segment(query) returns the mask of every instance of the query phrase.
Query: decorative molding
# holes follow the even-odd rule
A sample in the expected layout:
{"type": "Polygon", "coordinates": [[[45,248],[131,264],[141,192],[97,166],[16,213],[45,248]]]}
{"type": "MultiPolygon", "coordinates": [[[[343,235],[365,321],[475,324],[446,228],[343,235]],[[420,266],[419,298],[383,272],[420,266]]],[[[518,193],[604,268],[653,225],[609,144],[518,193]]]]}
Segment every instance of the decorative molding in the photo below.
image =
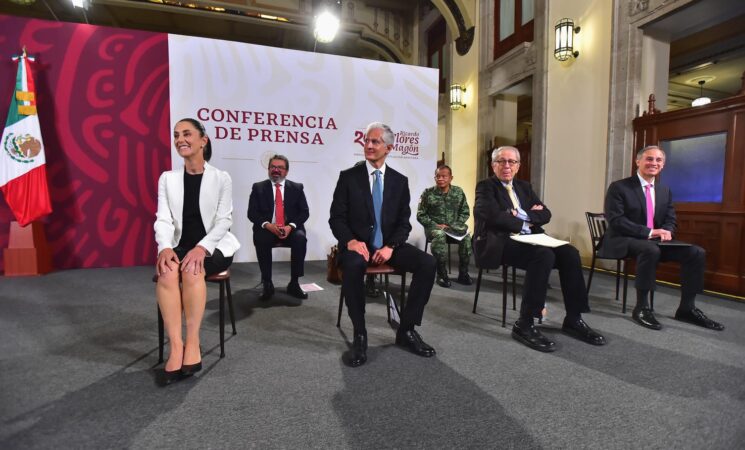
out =
{"type": "Polygon", "coordinates": [[[361,36],[360,39],[362,41],[371,44],[375,47],[381,50],[386,55],[390,58],[390,60],[396,63],[402,63],[402,61],[392,50],[388,48],[388,46],[381,42],[373,38],[366,36],[361,36]]]}
{"type": "Polygon", "coordinates": [[[649,6],[649,0],[631,0],[629,4],[629,16],[633,16],[639,13],[647,10],[649,6]]]}
{"type": "Polygon", "coordinates": [[[466,28],[465,18],[454,0],[443,0],[450,13],[454,19],[458,28],[459,37],[456,40],[456,49],[459,55],[463,56],[466,55],[472,46],[475,34],[475,27],[466,28]]]}

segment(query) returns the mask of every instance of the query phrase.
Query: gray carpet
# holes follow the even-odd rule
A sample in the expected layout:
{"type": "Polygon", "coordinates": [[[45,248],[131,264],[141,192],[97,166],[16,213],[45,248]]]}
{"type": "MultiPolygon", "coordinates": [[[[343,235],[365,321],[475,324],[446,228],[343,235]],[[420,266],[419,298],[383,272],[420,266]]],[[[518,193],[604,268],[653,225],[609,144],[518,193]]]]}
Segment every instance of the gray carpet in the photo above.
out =
{"type": "MultiPolygon", "coordinates": [[[[225,359],[219,359],[217,288],[210,287],[202,335],[204,370],[194,377],[165,388],[156,387],[154,366],[157,360],[156,308],[150,267],[64,271],[34,278],[0,278],[0,448],[641,448],[716,449],[741,448],[745,439],[745,304],[702,295],[697,303],[709,316],[727,325],[725,332],[710,331],[672,320],[678,291],[662,286],[654,302],[663,331],[645,330],[620,313],[612,277],[601,274],[594,278],[588,323],[606,335],[609,345],[595,348],[559,332],[563,312],[557,275],[553,274],[545,332],[557,340],[558,352],[543,355],[511,340],[509,328],[501,328],[501,296],[497,274],[486,274],[477,315],[471,313],[474,287],[434,288],[420,332],[439,352],[435,358],[423,359],[396,347],[381,299],[369,299],[367,319],[370,345],[368,364],[354,370],[343,365],[340,356],[347,348],[352,328],[345,311],[340,331],[335,326],[339,287],[326,283],[324,263],[307,263],[305,282],[317,282],[326,289],[301,302],[284,295],[289,263],[275,263],[276,297],[268,303],[258,303],[258,265],[234,264],[232,279],[238,334],[227,339],[225,359]]],[[[510,308],[507,322],[517,317],[510,308]]],[[[398,288],[398,276],[390,280],[398,288]]]]}

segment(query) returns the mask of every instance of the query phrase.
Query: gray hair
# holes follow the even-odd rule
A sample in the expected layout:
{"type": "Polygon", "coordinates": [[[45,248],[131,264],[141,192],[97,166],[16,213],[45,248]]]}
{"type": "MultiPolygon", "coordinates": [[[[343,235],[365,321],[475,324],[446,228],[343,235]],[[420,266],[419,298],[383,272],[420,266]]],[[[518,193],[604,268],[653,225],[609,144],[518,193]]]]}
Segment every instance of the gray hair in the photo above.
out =
{"type": "Polygon", "coordinates": [[[509,150],[513,151],[517,154],[518,162],[521,159],[519,150],[516,148],[512,146],[500,146],[492,151],[491,157],[491,161],[494,162],[496,161],[500,152],[505,150],[509,150]]]}
{"type": "Polygon", "coordinates": [[[641,159],[643,154],[647,151],[649,150],[656,149],[663,153],[663,159],[666,159],[666,153],[657,145],[648,145],[643,148],[637,152],[636,157],[637,161],[641,159]]]}
{"type": "Polygon", "coordinates": [[[389,126],[381,122],[371,122],[367,127],[365,133],[366,137],[371,131],[375,129],[379,129],[383,130],[383,140],[386,145],[394,145],[394,134],[389,126]]]}

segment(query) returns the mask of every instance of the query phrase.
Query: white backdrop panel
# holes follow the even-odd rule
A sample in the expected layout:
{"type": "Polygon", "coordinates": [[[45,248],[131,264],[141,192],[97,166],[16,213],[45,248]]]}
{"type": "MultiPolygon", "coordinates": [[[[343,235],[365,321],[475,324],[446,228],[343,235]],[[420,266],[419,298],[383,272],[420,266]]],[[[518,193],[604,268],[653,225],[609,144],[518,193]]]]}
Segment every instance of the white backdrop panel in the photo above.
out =
{"type": "MultiPolygon", "coordinates": [[[[423,232],[415,217],[419,196],[424,189],[433,184],[433,174],[436,162],[438,71],[427,68],[193,37],[169,35],[171,126],[183,117],[195,117],[204,124],[212,140],[213,152],[211,164],[230,173],[233,181],[233,230],[242,245],[234,261],[256,261],[251,225],[246,216],[249,195],[253,183],[267,178],[268,157],[275,153],[285,154],[291,162],[287,179],[303,183],[310,210],[310,218],[306,224],[308,240],[307,260],[324,260],[330,247],[336,243],[327,223],[333,191],[340,171],[364,159],[361,142],[361,133],[369,122],[381,121],[391,126],[397,134],[396,148],[388,155],[387,164],[409,177],[413,229],[408,242],[423,247],[423,232]]],[[[274,251],[274,260],[289,260],[289,250],[274,251]]],[[[183,161],[172,147],[173,167],[183,166],[183,161]]]]}

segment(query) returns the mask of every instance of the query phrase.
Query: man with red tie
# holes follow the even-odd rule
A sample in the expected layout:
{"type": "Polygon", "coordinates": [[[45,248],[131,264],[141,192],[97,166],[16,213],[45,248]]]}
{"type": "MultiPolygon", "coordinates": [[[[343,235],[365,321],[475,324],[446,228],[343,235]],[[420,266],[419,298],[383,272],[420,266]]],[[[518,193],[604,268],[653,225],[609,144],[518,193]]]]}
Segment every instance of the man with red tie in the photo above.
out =
{"type": "Polygon", "coordinates": [[[307,242],[304,225],[309,217],[309,209],[302,184],[286,180],[289,169],[289,161],[286,156],[275,154],[268,162],[268,179],[254,184],[250,195],[247,216],[253,224],[253,238],[262,278],[263,290],[259,300],[266,301],[274,295],[274,286],[272,280],[272,249],[278,242],[284,242],[291,248],[291,279],[287,287],[287,293],[297,298],[306,299],[307,295],[300,287],[298,279],[304,275],[304,263],[307,242]]]}
{"type": "Polygon", "coordinates": [[[662,329],[649,306],[649,292],[655,289],[655,276],[658,262],[677,261],[681,266],[681,300],[675,315],[675,319],[719,331],[725,329],[721,324],[710,319],[694,305],[696,294],[702,291],[705,265],[705,251],[701,247],[671,240],[676,229],[676,217],[670,189],[656,182],[656,178],[664,167],[666,155],[658,146],[652,145],[640,150],[636,156],[637,174],[615,182],[609,186],[605,200],[605,216],[609,226],[604,236],[600,249],[599,256],[616,259],[628,257],[636,257],[636,280],[637,302],[632,314],[633,320],[644,327],[656,330],[662,329]]]}

